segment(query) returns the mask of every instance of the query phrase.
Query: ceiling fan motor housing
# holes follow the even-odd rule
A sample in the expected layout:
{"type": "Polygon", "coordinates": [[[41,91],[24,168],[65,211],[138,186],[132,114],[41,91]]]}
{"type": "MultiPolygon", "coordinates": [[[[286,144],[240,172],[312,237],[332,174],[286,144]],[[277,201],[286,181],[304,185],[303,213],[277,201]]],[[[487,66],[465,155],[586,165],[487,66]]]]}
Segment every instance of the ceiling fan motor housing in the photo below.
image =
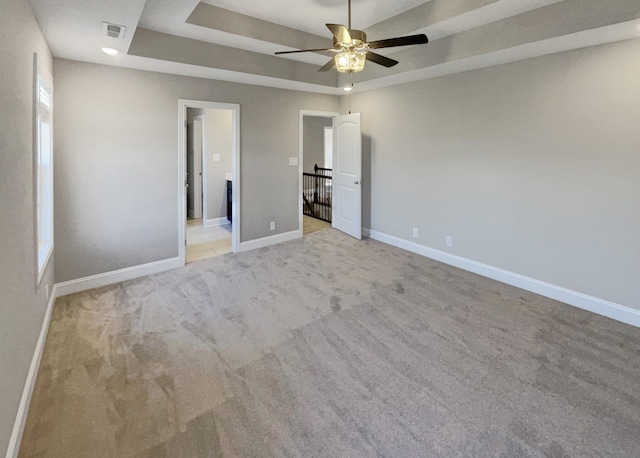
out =
{"type": "Polygon", "coordinates": [[[360,30],[353,29],[348,31],[352,41],[351,45],[339,42],[334,35],[333,41],[334,47],[338,49],[339,48],[362,48],[366,43],[366,33],[360,30]]]}

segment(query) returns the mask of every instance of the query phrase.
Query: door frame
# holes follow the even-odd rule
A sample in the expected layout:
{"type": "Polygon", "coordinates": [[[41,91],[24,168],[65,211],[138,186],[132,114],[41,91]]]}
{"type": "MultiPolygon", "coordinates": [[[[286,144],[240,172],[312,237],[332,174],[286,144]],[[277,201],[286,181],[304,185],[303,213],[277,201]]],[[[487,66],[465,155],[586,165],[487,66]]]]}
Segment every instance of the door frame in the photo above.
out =
{"type": "Polygon", "coordinates": [[[195,160],[199,160],[199,176],[195,176],[193,179],[194,189],[194,219],[197,214],[203,221],[203,225],[206,218],[206,182],[205,169],[206,145],[205,140],[206,136],[205,129],[205,114],[194,116],[193,120],[194,124],[194,151],[195,153],[195,142],[199,140],[195,136],[196,131],[195,126],[196,121],[200,122],[200,157],[196,158],[194,153],[194,176],[196,174],[195,160]],[[199,191],[199,195],[196,198],[196,191],[199,191]],[[199,205],[199,208],[196,208],[196,201],[199,205]]]}
{"type": "Polygon", "coordinates": [[[241,214],[240,207],[241,203],[240,142],[240,105],[236,104],[184,99],[178,99],[178,120],[179,138],[177,178],[178,192],[178,241],[179,261],[184,267],[186,260],[186,226],[187,222],[186,207],[186,152],[187,108],[216,109],[228,110],[232,111],[232,179],[233,184],[232,193],[232,253],[238,253],[240,244],[241,214]]]}
{"type": "Polygon", "coordinates": [[[299,174],[299,188],[298,192],[299,198],[299,230],[300,236],[303,236],[304,221],[303,208],[304,203],[302,195],[303,191],[303,153],[304,121],[304,116],[313,117],[333,118],[341,114],[338,112],[331,112],[307,110],[299,110],[299,152],[298,156],[299,174]]]}

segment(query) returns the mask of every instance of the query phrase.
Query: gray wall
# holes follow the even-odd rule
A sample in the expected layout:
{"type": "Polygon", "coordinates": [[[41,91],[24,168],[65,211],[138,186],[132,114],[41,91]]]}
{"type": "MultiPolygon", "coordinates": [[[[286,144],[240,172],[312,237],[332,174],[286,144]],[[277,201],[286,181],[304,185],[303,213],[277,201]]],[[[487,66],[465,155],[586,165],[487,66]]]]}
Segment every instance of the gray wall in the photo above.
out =
{"type": "Polygon", "coordinates": [[[241,104],[241,173],[242,177],[241,242],[298,229],[298,168],[288,166],[288,157],[298,156],[298,110],[336,111],[340,105],[338,97],[170,75],[55,59],[54,64],[56,116],[55,140],[56,192],[56,282],[69,280],[178,256],[178,191],[176,183],[178,147],[178,98],[241,104]],[[277,231],[269,232],[269,221],[277,221],[277,231]]]}
{"type": "Polygon", "coordinates": [[[226,172],[232,172],[232,149],[233,139],[232,110],[206,109],[205,114],[205,154],[207,154],[207,210],[206,215],[207,219],[215,219],[227,216],[227,209],[226,172]],[[214,162],[212,158],[214,154],[220,154],[220,161],[214,162]]]}
{"type": "Polygon", "coordinates": [[[303,170],[307,173],[314,173],[314,166],[316,163],[320,167],[324,167],[324,127],[328,126],[332,126],[332,118],[309,116],[303,116],[303,170]]]}
{"type": "Polygon", "coordinates": [[[51,55],[43,36],[27,2],[20,0],[2,0],[0,21],[0,254],[0,407],[0,456],[7,448],[25,382],[46,309],[45,284],[53,285],[53,261],[49,265],[38,288],[36,287],[34,225],[33,152],[33,53],[37,52],[42,66],[51,72],[51,55]]]}
{"type": "Polygon", "coordinates": [[[363,223],[375,230],[590,295],[640,309],[640,133],[640,39],[543,57],[517,63],[352,95],[352,111],[363,113],[365,175],[363,223]],[[420,227],[420,238],[412,239],[412,227],[420,227]],[[445,247],[446,235],[453,236],[453,248],[445,247]]]}

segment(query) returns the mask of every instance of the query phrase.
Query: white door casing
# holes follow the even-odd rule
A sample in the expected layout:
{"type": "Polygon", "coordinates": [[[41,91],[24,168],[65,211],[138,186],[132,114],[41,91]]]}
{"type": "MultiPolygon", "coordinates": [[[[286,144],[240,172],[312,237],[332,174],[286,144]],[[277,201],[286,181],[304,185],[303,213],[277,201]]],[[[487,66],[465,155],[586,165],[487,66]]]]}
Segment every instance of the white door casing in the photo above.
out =
{"type": "Polygon", "coordinates": [[[362,239],[362,151],[361,118],[360,113],[356,113],[333,118],[333,161],[332,196],[333,200],[332,213],[332,226],[337,229],[358,239],[362,239]]]}
{"type": "Polygon", "coordinates": [[[193,128],[194,135],[193,146],[194,153],[193,166],[193,179],[192,179],[194,187],[193,194],[193,218],[197,219],[203,217],[202,187],[202,169],[204,144],[203,140],[204,124],[204,115],[201,115],[194,117],[193,128]]]}

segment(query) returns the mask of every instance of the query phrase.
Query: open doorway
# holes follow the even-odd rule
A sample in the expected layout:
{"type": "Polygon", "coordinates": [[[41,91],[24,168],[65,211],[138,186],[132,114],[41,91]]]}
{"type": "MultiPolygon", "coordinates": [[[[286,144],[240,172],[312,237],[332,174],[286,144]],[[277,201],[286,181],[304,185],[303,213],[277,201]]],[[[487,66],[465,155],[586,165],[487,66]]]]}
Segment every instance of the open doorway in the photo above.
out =
{"type": "Polygon", "coordinates": [[[331,227],[332,207],[332,182],[333,136],[332,123],[333,119],[339,113],[300,110],[299,142],[300,184],[300,225],[304,236],[331,227]]]}
{"type": "Polygon", "coordinates": [[[180,256],[183,262],[187,263],[232,252],[237,252],[239,244],[239,200],[239,105],[187,100],[180,100],[181,163],[183,180],[181,198],[181,245],[180,256]]]}
{"type": "Polygon", "coordinates": [[[232,224],[230,187],[232,182],[232,143],[233,134],[231,110],[217,109],[187,108],[187,198],[186,263],[229,253],[232,248],[232,224]]]}

